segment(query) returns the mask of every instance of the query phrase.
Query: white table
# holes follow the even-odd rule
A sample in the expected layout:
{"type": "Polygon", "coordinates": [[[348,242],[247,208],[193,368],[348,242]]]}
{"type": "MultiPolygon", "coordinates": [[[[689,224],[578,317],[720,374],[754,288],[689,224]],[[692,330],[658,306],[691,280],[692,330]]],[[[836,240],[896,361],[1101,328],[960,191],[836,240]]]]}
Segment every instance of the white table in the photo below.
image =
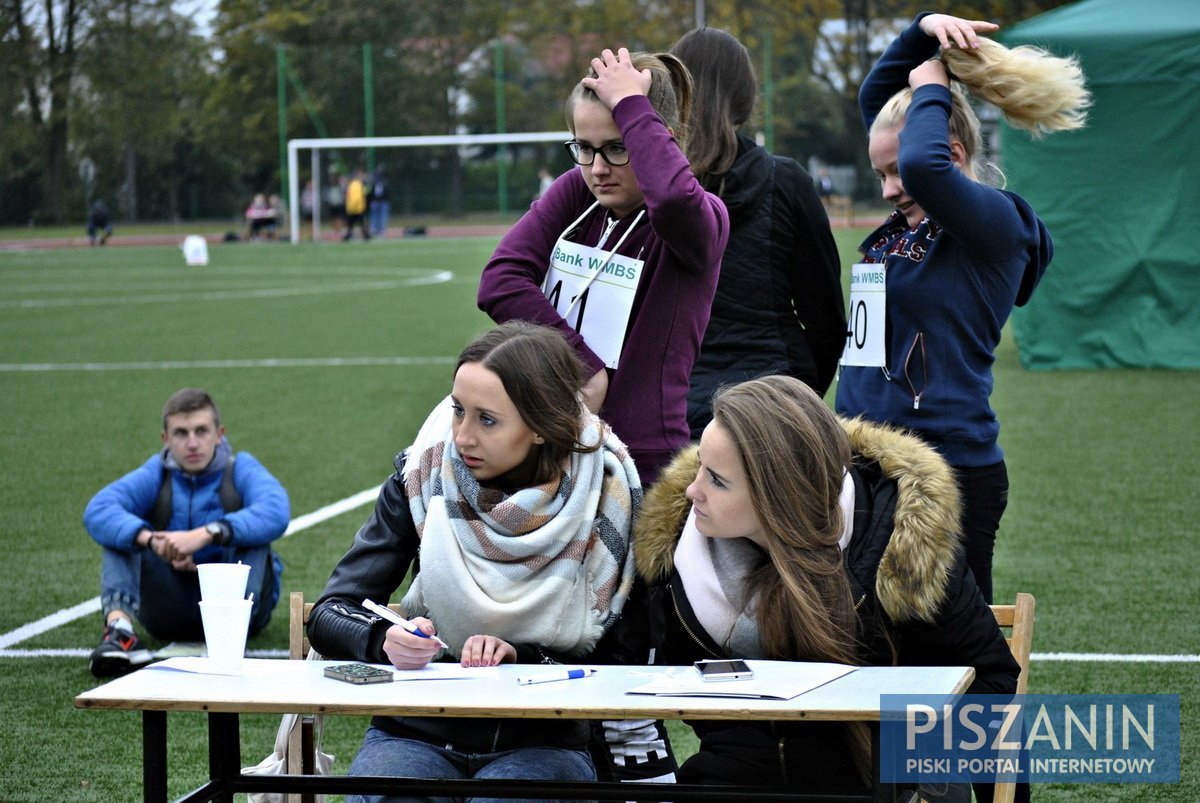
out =
{"type": "MultiPolygon", "coordinates": [[[[963,693],[975,675],[971,667],[865,667],[787,701],[774,700],[630,695],[625,692],[679,667],[601,666],[596,674],[586,679],[518,686],[516,675],[544,672],[558,667],[505,665],[496,669],[488,679],[411,681],[356,686],[323,677],[323,667],[345,662],[247,659],[244,676],[234,677],[178,672],[152,666],[80,694],[74,701],[77,708],[143,711],[144,801],[166,801],[166,714],[172,711],[209,713],[210,781],[180,801],[231,800],[234,792],[274,790],[294,792],[339,793],[377,789],[389,782],[394,792],[396,780],[338,776],[242,776],[238,716],[243,713],[281,713],[518,718],[864,721],[871,724],[878,753],[879,694],[933,694],[953,699],[963,693]]],[[[745,787],[699,787],[629,784],[547,785],[543,782],[509,781],[507,790],[487,790],[499,797],[506,791],[528,797],[532,791],[551,799],[563,798],[572,791],[597,800],[651,800],[746,799],[745,787]]],[[[414,794],[462,794],[476,781],[414,781],[407,787],[414,794]]],[[[761,787],[752,793],[757,799],[771,796],[761,787]]],[[[887,793],[877,782],[876,799],[887,793]]]]}

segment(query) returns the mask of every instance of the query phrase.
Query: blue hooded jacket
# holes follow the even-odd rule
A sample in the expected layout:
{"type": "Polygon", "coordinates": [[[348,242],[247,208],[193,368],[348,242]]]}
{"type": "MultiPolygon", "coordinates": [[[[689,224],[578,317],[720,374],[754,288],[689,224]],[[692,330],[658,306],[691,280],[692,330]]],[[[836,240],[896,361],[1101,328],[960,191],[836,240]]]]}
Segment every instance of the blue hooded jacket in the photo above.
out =
{"type": "MultiPolygon", "coordinates": [[[[1018,195],[973,180],[952,163],[949,139],[950,90],[938,85],[924,85],[915,91],[899,139],[898,167],[905,190],[928,215],[915,229],[909,229],[902,214],[895,212],[860,246],[866,262],[886,263],[886,368],[843,366],[836,399],[837,413],[904,426],[922,435],[955,466],[974,467],[996,464],[1004,457],[997,441],[1000,426],[989,400],[993,385],[992,365],[1004,325],[1014,305],[1027,302],[1054,254],[1048,230],[1027,202],[1018,195]]],[[[889,48],[862,86],[859,102],[868,128],[890,96],[908,85],[908,71],[936,53],[938,41],[923,34],[916,21],[889,48]]]]}
{"type": "MultiPolygon", "coordinates": [[[[150,522],[166,468],[172,480],[172,515],[167,530],[190,530],[220,519],[227,520],[232,530],[232,538],[225,546],[246,547],[265,546],[284,534],[290,520],[290,502],[286,491],[278,480],[251,454],[242,451],[233,462],[233,484],[243,501],[241,510],[225,513],[219,497],[219,487],[232,453],[227,440],[222,438],[209,465],[199,474],[192,475],[180,470],[167,448],[151,457],[140,467],[111,483],[94,496],[84,511],[83,522],[91,537],[102,546],[125,551],[132,551],[137,533],[143,529],[154,529],[150,522]]],[[[218,559],[218,546],[207,546],[193,556],[197,564],[218,559]]]]}

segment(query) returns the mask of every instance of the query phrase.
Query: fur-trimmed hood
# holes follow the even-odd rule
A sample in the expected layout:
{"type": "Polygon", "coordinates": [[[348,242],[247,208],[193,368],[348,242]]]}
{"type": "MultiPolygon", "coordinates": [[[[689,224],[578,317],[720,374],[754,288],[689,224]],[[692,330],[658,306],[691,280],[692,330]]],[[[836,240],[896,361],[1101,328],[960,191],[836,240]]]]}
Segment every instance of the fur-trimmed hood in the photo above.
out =
{"type": "MultiPolygon", "coordinates": [[[[855,464],[877,463],[885,479],[897,483],[897,498],[891,527],[868,529],[889,536],[878,567],[867,567],[875,577],[875,593],[884,611],[894,623],[921,619],[931,622],[946,598],[947,586],[961,547],[959,534],[960,498],[951,467],[934,449],[912,434],[896,428],[855,419],[839,419],[848,435],[855,464]]],[[[697,446],[684,448],[663,471],[646,495],[635,529],[635,560],[638,573],[650,583],[664,582],[671,576],[675,545],[691,505],[684,492],[698,469],[697,446]]],[[[869,537],[856,526],[854,539],[869,537]]],[[[863,500],[856,499],[856,508],[861,508],[863,500]]],[[[869,511],[872,520],[880,511],[869,511]]]]}

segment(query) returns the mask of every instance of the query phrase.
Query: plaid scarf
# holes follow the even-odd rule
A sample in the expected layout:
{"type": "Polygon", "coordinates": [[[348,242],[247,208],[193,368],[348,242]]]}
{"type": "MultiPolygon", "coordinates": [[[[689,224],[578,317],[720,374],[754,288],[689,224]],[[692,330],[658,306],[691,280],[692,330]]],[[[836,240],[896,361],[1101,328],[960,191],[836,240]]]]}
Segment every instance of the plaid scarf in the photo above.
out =
{"type": "Polygon", "coordinates": [[[404,473],[405,491],[421,543],[419,572],[401,603],[408,616],[428,616],[456,655],[470,635],[488,634],[515,644],[530,644],[571,655],[586,655],[619,616],[632,588],[634,573],[631,545],[632,524],[643,498],[639,477],[625,446],[599,418],[583,409],[581,444],[604,443],[596,452],[569,455],[559,479],[509,494],[479,485],[458,454],[451,433],[452,412],[449,397],[432,411],[409,450],[404,473]]]}

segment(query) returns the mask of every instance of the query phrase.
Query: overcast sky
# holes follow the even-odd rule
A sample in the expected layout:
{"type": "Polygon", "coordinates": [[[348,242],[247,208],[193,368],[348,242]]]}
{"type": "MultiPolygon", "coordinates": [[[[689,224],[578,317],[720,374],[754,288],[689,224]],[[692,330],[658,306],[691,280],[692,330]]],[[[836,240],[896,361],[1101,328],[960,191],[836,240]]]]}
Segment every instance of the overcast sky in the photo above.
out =
{"type": "Polygon", "coordinates": [[[174,5],[177,11],[193,17],[201,33],[207,36],[211,31],[211,25],[212,19],[216,12],[219,0],[175,0],[174,5]]]}

